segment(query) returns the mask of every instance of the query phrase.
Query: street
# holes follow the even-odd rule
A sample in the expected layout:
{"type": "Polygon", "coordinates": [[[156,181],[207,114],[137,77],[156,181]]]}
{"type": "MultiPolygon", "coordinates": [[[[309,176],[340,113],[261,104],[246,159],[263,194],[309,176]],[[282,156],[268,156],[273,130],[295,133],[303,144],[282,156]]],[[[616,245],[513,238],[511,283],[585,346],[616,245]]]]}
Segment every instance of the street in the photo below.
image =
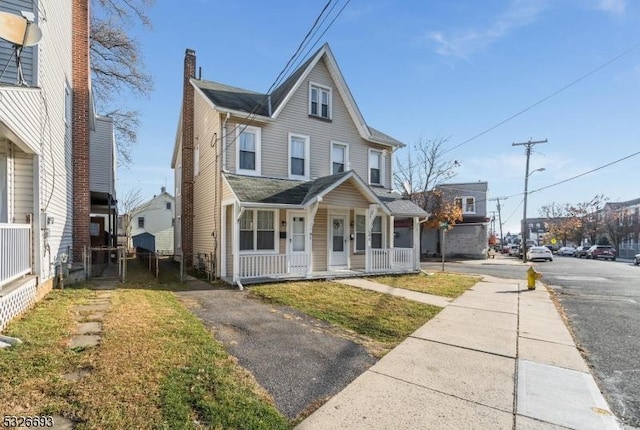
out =
{"type": "MultiPolygon", "coordinates": [[[[555,290],[567,316],[577,344],[582,350],[595,378],[614,412],[626,424],[640,427],[640,267],[625,262],[597,261],[568,257],[556,256],[553,262],[535,263],[535,269],[543,275],[542,281],[555,290]]],[[[500,277],[526,280],[526,265],[517,263],[513,257],[499,257],[495,260],[471,261],[446,263],[445,270],[452,272],[487,274],[500,277]],[[508,260],[512,260],[513,264],[505,264],[508,260]]],[[[441,263],[423,263],[422,268],[428,271],[441,271],[441,263]]]]}

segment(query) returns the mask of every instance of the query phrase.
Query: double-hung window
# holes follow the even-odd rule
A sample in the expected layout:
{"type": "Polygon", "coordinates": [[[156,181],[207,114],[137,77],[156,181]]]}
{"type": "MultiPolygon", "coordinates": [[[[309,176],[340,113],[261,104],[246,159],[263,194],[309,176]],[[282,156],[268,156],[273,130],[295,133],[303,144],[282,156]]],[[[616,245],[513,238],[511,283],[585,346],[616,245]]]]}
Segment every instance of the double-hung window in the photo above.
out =
{"type": "Polygon", "coordinates": [[[275,222],[276,212],[272,210],[245,210],[240,218],[239,231],[240,229],[239,246],[240,251],[275,251],[276,239],[275,222]]]}
{"type": "Polygon", "coordinates": [[[309,164],[310,160],[309,147],[310,138],[307,136],[289,133],[289,176],[293,179],[309,179],[309,164]]]}
{"type": "Polygon", "coordinates": [[[138,228],[145,228],[145,218],[141,216],[139,216],[138,219],[138,228]]]}
{"type": "Polygon", "coordinates": [[[344,144],[336,143],[332,142],[331,157],[331,173],[335,174],[343,172],[348,169],[348,146],[344,144]]]}
{"type": "Polygon", "coordinates": [[[369,183],[372,185],[384,185],[384,160],[382,151],[374,150],[370,149],[369,152],[369,183]]]}
{"type": "Polygon", "coordinates": [[[383,231],[382,218],[378,215],[373,221],[371,229],[371,248],[377,249],[381,249],[383,246],[383,231]]]}
{"type": "Polygon", "coordinates": [[[463,197],[457,197],[454,201],[456,205],[461,209],[463,214],[476,214],[475,201],[475,197],[471,196],[465,196],[463,197]]]}
{"type": "Polygon", "coordinates": [[[236,130],[237,150],[237,173],[252,175],[260,175],[261,157],[261,135],[260,128],[256,127],[239,125],[236,130]]]}
{"type": "Polygon", "coordinates": [[[316,117],[327,119],[331,119],[331,106],[332,92],[330,88],[324,87],[317,84],[311,83],[309,88],[309,115],[316,117]]]}

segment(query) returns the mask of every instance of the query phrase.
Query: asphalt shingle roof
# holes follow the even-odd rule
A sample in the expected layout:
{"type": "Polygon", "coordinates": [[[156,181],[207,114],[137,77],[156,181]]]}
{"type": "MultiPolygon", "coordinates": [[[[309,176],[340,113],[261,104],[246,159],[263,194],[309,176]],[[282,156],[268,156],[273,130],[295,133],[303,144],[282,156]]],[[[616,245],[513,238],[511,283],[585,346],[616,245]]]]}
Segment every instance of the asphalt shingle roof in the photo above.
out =
{"type": "MultiPolygon", "coordinates": [[[[225,176],[229,184],[240,201],[246,203],[284,204],[301,206],[306,204],[351,173],[348,171],[328,176],[322,177],[312,181],[304,182],[282,179],[246,176],[227,173],[225,176]]],[[[415,216],[424,217],[428,214],[412,202],[404,199],[398,194],[385,189],[372,188],[373,192],[394,216],[415,216]]]]}

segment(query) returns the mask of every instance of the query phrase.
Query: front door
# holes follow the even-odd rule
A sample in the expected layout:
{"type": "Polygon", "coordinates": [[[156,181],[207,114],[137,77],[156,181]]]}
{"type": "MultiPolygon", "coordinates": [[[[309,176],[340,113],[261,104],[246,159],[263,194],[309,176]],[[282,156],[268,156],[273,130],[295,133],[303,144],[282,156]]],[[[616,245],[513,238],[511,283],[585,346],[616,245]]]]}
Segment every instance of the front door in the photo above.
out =
{"type": "Polygon", "coordinates": [[[340,216],[330,216],[329,235],[329,263],[330,269],[347,268],[348,237],[346,227],[346,216],[342,215],[340,216]]]}
{"type": "Polygon", "coordinates": [[[289,239],[289,272],[296,274],[304,274],[306,273],[308,261],[306,233],[306,219],[304,215],[300,214],[290,214],[289,221],[290,230],[289,239]]]}

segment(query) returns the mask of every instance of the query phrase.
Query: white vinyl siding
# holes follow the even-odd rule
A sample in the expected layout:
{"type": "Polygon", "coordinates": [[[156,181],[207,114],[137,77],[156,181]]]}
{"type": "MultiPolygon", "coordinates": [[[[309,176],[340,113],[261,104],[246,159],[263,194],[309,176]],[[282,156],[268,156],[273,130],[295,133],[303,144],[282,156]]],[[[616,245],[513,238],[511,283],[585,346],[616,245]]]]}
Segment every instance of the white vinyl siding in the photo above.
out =
{"type": "Polygon", "coordinates": [[[310,151],[310,140],[309,136],[291,133],[289,135],[289,177],[292,179],[309,180],[310,151]]]}
{"type": "MultiPolygon", "coordinates": [[[[320,61],[310,72],[306,81],[302,83],[281,111],[276,121],[263,125],[261,129],[261,174],[266,177],[289,178],[288,141],[288,134],[293,131],[304,133],[310,137],[310,180],[332,174],[331,155],[331,142],[343,143],[348,142],[349,169],[354,171],[367,182],[368,175],[368,149],[385,150],[387,147],[365,141],[360,135],[329,73],[324,61],[320,61]],[[332,94],[332,123],[309,117],[307,114],[309,99],[309,80],[328,87],[334,87],[332,94]]],[[[235,172],[235,146],[233,141],[236,124],[229,123],[227,127],[227,167],[231,172],[235,172]]],[[[390,163],[386,163],[384,178],[390,178],[390,163]]]]}
{"type": "Polygon", "coordinates": [[[98,117],[95,121],[95,130],[90,130],[90,190],[93,192],[101,192],[115,195],[115,156],[113,121],[109,117],[98,117]]]}
{"type": "Polygon", "coordinates": [[[26,222],[27,214],[34,214],[34,197],[33,184],[34,180],[33,161],[33,155],[17,152],[14,158],[14,185],[13,183],[14,207],[13,222],[20,223],[26,222]]]}
{"type": "Polygon", "coordinates": [[[194,156],[193,160],[194,164],[193,170],[194,178],[199,175],[200,171],[200,150],[199,145],[196,145],[194,149],[194,156]]]}

